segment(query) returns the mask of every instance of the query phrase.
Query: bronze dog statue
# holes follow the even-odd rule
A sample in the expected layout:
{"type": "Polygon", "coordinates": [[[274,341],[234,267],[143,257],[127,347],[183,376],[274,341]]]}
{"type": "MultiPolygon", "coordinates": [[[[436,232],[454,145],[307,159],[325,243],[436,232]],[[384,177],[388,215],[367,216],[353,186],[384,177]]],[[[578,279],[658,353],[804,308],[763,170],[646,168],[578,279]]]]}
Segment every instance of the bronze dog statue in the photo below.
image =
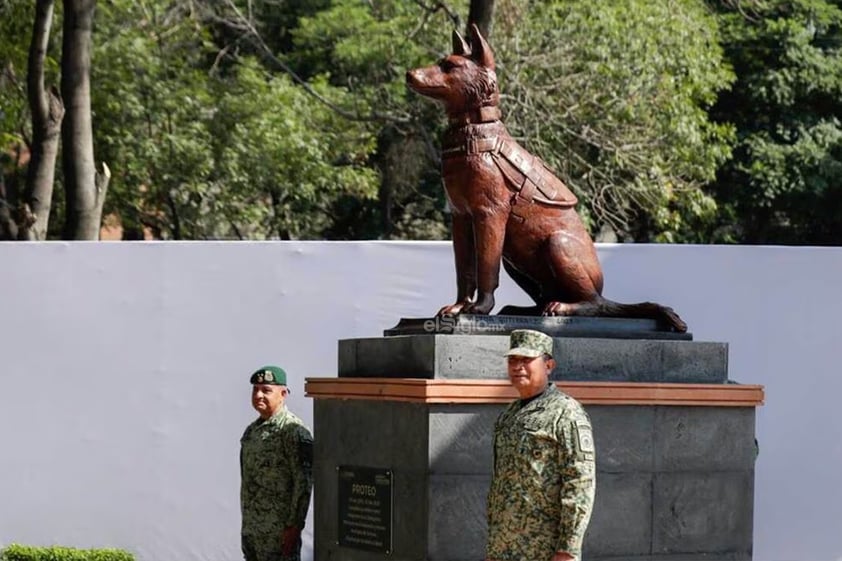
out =
{"type": "Polygon", "coordinates": [[[662,324],[680,332],[686,331],[686,325],[671,308],[652,303],[622,304],[602,298],[603,276],[593,242],[575,209],[577,198],[546,165],[515,142],[500,119],[499,98],[493,53],[476,26],[471,25],[469,45],[458,32],[453,31],[453,53],[432,66],[407,71],[406,81],[412,90],[443,103],[449,120],[442,142],[442,174],[451,211],[457,282],[457,302],[440,309],[439,315],[466,313],[487,315],[494,308],[501,264],[515,281],[536,303],[535,308],[519,309],[518,313],[530,315],[597,316],[656,319],[662,324]]]}

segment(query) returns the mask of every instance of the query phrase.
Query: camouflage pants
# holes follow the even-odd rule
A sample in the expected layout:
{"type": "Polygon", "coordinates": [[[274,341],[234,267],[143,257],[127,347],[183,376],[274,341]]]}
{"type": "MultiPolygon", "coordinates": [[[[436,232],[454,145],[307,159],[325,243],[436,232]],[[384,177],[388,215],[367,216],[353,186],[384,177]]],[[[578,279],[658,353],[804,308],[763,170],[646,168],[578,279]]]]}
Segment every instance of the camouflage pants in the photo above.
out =
{"type": "Polygon", "coordinates": [[[299,540],[297,546],[291,555],[284,557],[281,551],[280,535],[271,540],[242,535],[241,540],[242,551],[245,561],[300,561],[300,557],[301,541],[299,540]]]}

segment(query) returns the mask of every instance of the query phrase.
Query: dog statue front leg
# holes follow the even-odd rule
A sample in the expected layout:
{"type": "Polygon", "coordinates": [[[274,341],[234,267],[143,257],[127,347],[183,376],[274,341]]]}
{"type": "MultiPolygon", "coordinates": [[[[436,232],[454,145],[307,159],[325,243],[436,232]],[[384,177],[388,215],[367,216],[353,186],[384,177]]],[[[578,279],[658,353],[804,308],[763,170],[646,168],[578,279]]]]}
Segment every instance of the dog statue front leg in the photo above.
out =
{"type": "Polygon", "coordinates": [[[437,316],[452,315],[457,315],[471,305],[476,289],[476,257],[472,219],[469,215],[453,212],[452,217],[452,232],[457,281],[457,298],[454,304],[442,307],[438,312],[437,316]]]}
{"type": "Polygon", "coordinates": [[[507,216],[502,212],[491,212],[483,215],[474,217],[474,231],[476,251],[477,277],[477,300],[464,311],[475,314],[489,314],[495,306],[494,293],[499,283],[499,276],[505,235],[507,216]]]}

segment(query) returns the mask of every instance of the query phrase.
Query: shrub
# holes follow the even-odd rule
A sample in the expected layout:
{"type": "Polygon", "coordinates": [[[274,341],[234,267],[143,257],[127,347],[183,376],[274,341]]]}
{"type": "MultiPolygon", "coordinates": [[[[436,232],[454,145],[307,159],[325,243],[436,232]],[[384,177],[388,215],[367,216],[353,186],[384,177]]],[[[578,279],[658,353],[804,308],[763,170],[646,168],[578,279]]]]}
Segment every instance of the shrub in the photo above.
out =
{"type": "Polygon", "coordinates": [[[59,546],[43,547],[28,546],[13,544],[0,551],[0,561],[134,561],[134,556],[129,552],[118,549],[77,549],[59,546]]]}

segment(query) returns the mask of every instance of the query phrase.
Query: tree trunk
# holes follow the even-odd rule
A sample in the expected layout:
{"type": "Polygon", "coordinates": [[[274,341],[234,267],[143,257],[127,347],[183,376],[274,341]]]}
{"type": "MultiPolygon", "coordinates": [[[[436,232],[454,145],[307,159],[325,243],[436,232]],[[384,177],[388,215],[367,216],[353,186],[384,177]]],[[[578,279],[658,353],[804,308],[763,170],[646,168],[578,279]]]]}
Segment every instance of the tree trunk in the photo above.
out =
{"type": "Polygon", "coordinates": [[[5,176],[2,168],[0,166],[0,241],[12,241],[17,239],[17,226],[12,215],[12,203],[9,197],[6,189],[5,176]]]}
{"type": "Polygon", "coordinates": [[[46,90],[44,79],[44,64],[52,23],[54,0],[38,0],[36,4],[36,13],[29,53],[27,81],[28,81],[28,99],[32,115],[33,137],[25,197],[26,215],[32,218],[26,222],[19,224],[18,238],[24,240],[46,240],[54,181],[55,166],[58,150],[60,132],[64,109],[61,98],[55,87],[46,90]]]}
{"type": "Polygon", "coordinates": [[[171,193],[168,192],[166,196],[167,205],[169,206],[172,218],[171,223],[172,224],[171,231],[172,240],[180,240],[182,239],[180,218],[177,205],[171,193]]]}
{"type": "Polygon", "coordinates": [[[489,38],[492,30],[494,3],[495,0],[471,0],[468,19],[468,26],[473,23],[477,25],[482,35],[487,39],[489,38]]]}
{"type": "Polygon", "coordinates": [[[63,0],[64,13],[61,92],[67,112],[62,127],[63,166],[66,197],[66,220],[63,238],[75,240],[99,240],[102,209],[110,175],[105,167],[102,175],[98,176],[95,167],[93,147],[92,119],[90,105],[90,79],[92,28],[96,0],[63,0]]]}

